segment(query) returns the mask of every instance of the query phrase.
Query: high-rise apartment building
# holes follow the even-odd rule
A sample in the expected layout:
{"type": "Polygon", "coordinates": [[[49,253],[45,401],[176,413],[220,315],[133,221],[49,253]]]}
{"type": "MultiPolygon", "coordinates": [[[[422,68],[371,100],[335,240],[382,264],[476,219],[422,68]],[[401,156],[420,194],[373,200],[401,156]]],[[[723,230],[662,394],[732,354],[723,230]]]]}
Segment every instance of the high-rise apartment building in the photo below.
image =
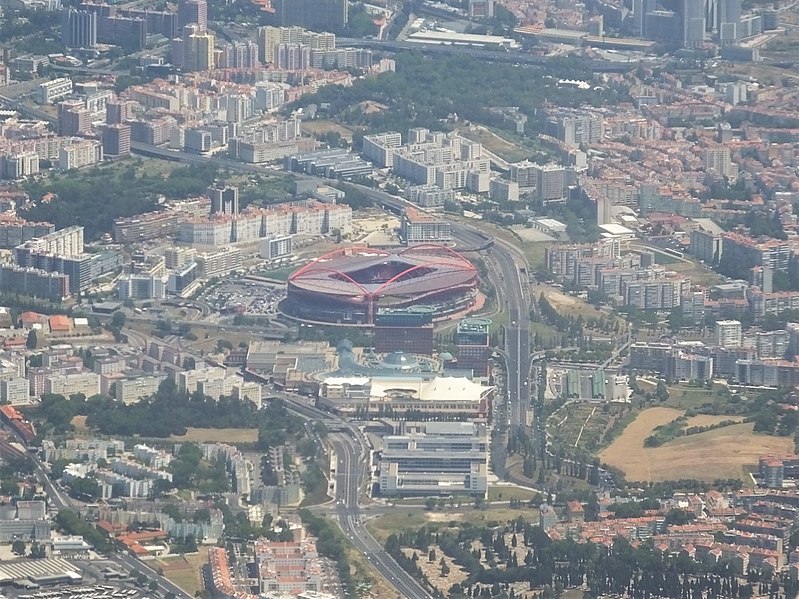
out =
{"type": "Polygon", "coordinates": [[[222,187],[213,187],[209,188],[208,193],[211,200],[211,214],[239,214],[239,191],[237,186],[224,186],[222,187]]]}
{"type": "Polygon", "coordinates": [[[102,133],[103,152],[104,156],[122,156],[130,154],[131,148],[131,129],[130,125],[123,123],[119,123],[106,126],[102,133]]]}
{"type": "Polygon", "coordinates": [[[732,179],[737,178],[738,172],[738,167],[732,161],[730,148],[719,145],[707,148],[704,150],[702,158],[704,167],[706,171],[714,171],[718,174],[727,178],[732,179]]]}
{"type": "Polygon", "coordinates": [[[200,28],[198,24],[190,24],[183,27],[182,48],[183,53],[181,66],[188,71],[206,71],[214,68],[214,53],[215,39],[213,35],[200,28]]]}
{"type": "Polygon", "coordinates": [[[199,27],[199,31],[204,32],[207,28],[207,0],[180,0],[177,13],[178,23],[178,27],[181,28],[191,24],[195,24],[199,27]]]}
{"type": "Polygon", "coordinates": [[[277,56],[277,46],[281,44],[300,44],[312,50],[328,51],[336,49],[336,39],[335,34],[327,32],[318,32],[308,31],[301,27],[281,27],[267,26],[259,29],[258,36],[258,42],[259,60],[265,64],[275,63],[277,56]]]}
{"type": "Polygon", "coordinates": [[[58,107],[58,115],[57,126],[58,134],[62,136],[75,136],[89,131],[91,126],[91,113],[85,106],[84,101],[75,99],[61,102],[58,107]]]}
{"type": "Polygon", "coordinates": [[[106,123],[110,125],[115,124],[123,123],[130,118],[130,112],[128,102],[121,100],[117,100],[106,103],[106,123]]]}
{"type": "Polygon", "coordinates": [[[566,188],[565,167],[554,164],[549,164],[545,165],[536,165],[533,169],[536,177],[535,196],[537,200],[544,202],[563,199],[566,193],[566,188]]]}
{"type": "Polygon", "coordinates": [[[740,347],[742,344],[742,325],[740,321],[736,320],[718,320],[715,324],[716,345],[723,347],[740,347]]]}

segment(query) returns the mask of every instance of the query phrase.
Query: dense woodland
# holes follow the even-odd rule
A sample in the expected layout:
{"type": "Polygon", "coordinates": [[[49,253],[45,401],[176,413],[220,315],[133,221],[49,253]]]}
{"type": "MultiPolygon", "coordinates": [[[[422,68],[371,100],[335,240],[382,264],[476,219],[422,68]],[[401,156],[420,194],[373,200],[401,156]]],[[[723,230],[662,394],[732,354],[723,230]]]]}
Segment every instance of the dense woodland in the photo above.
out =
{"type": "Polygon", "coordinates": [[[599,105],[616,101],[615,92],[578,90],[572,87],[558,87],[558,79],[591,79],[592,75],[576,59],[552,59],[545,69],[495,63],[490,70],[477,58],[469,56],[443,56],[425,57],[420,53],[410,52],[395,55],[396,71],[358,80],[350,87],[328,86],[297,101],[289,108],[306,107],[311,104],[328,105],[327,114],[347,123],[373,131],[395,130],[403,132],[412,127],[425,127],[435,130],[443,129],[442,120],[455,116],[490,126],[508,127],[503,116],[489,111],[491,107],[518,107],[523,114],[533,117],[536,110],[548,102],[561,106],[599,105]],[[379,110],[364,111],[362,102],[373,102],[379,110]]]}
{"type": "Polygon", "coordinates": [[[215,168],[190,166],[175,168],[166,177],[158,172],[149,174],[138,169],[136,160],[123,170],[116,167],[101,166],[82,170],[79,177],[67,173],[28,183],[25,187],[32,200],[32,205],[19,211],[21,216],[31,221],[44,221],[53,223],[57,229],[75,225],[83,226],[87,241],[112,230],[114,219],[137,215],[157,208],[159,195],[172,199],[181,199],[203,195],[218,173],[215,168]],[[40,198],[51,192],[58,198],[43,203],[40,198]]]}

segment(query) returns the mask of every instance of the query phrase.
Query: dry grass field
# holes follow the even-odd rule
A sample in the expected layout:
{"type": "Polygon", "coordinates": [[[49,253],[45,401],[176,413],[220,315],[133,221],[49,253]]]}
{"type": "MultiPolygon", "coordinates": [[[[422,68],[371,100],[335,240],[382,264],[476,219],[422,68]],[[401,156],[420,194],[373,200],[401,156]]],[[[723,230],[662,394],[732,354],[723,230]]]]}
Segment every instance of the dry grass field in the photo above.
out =
{"type": "MultiPolygon", "coordinates": [[[[657,407],[644,410],[600,456],[602,461],[624,471],[627,479],[633,481],[659,481],[685,479],[712,480],[723,478],[744,478],[744,467],[756,464],[759,456],[768,453],[790,453],[794,447],[790,438],[753,434],[753,423],[743,423],[692,435],[680,437],[657,448],[644,448],[644,441],[656,427],[670,422],[681,415],[683,411],[670,408],[657,407]]],[[[699,416],[689,420],[691,426],[707,426],[730,417],[699,416]]]]}
{"type": "Polygon", "coordinates": [[[565,316],[569,316],[598,319],[603,317],[608,318],[615,318],[619,325],[621,331],[626,330],[626,321],[615,315],[613,311],[609,308],[597,308],[581,298],[565,294],[545,285],[539,285],[534,287],[533,292],[536,298],[542,293],[547,300],[558,313],[565,316]]]}
{"type": "Polygon", "coordinates": [[[201,573],[201,568],[203,564],[207,562],[208,547],[200,547],[198,553],[194,555],[176,556],[158,560],[150,564],[156,569],[161,568],[166,578],[178,586],[191,596],[195,596],[196,592],[202,590],[201,573]]]}
{"type": "Polygon", "coordinates": [[[316,134],[324,134],[330,132],[340,133],[341,137],[351,143],[352,141],[352,130],[340,124],[324,119],[318,119],[316,120],[303,120],[302,126],[303,132],[313,135],[316,134]]]}
{"type": "Polygon", "coordinates": [[[253,443],[257,441],[258,437],[258,429],[221,428],[217,429],[195,428],[188,427],[185,435],[179,436],[174,435],[169,438],[170,441],[177,442],[216,443],[227,443],[231,444],[242,443],[253,443]]]}
{"type": "Polygon", "coordinates": [[[462,136],[476,142],[480,143],[489,151],[509,162],[518,162],[529,158],[533,151],[513,143],[498,135],[492,131],[482,126],[463,128],[459,131],[462,136]]]}

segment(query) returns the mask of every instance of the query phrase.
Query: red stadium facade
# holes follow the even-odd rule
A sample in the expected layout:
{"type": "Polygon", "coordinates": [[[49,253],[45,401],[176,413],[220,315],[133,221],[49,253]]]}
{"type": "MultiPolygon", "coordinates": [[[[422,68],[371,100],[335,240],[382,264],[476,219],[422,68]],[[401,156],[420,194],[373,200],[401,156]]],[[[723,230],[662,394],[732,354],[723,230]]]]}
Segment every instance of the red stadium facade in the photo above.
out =
{"type": "Polygon", "coordinates": [[[477,269],[459,253],[446,246],[433,244],[421,244],[396,250],[387,250],[358,246],[339,249],[326,254],[299,269],[289,277],[287,297],[282,304],[283,311],[289,315],[309,321],[356,325],[371,325],[381,308],[400,309],[415,306],[427,306],[437,318],[468,309],[474,304],[477,295],[478,279],[477,269]]]}

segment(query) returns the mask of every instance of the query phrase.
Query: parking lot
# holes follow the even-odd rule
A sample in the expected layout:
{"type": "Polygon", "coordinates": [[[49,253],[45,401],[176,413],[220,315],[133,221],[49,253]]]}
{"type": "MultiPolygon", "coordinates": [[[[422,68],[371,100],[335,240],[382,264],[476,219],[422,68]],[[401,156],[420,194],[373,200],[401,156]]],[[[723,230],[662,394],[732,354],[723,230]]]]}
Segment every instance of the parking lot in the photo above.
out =
{"type": "Polygon", "coordinates": [[[19,594],[13,595],[15,599],[136,599],[141,597],[141,591],[134,589],[129,589],[121,588],[110,585],[102,585],[98,584],[87,586],[71,586],[38,590],[33,591],[29,590],[21,590],[19,594]]]}
{"type": "Polygon", "coordinates": [[[216,310],[221,312],[242,313],[249,315],[269,316],[277,314],[277,308],[279,301],[285,297],[285,288],[281,285],[264,282],[242,279],[237,280],[226,280],[221,282],[206,293],[202,299],[216,310]]]}

